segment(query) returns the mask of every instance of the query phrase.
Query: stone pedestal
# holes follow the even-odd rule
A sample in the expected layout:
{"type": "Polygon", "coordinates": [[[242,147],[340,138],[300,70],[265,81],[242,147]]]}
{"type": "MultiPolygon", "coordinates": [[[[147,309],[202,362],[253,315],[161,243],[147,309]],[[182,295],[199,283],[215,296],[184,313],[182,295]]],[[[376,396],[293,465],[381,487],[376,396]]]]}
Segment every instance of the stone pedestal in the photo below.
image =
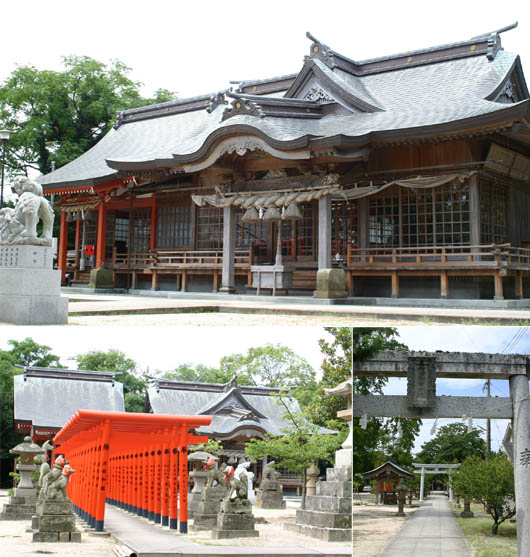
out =
{"type": "Polygon", "coordinates": [[[188,497],[188,518],[193,518],[195,514],[198,510],[200,504],[202,500],[202,492],[204,488],[206,482],[207,476],[207,472],[200,470],[195,470],[189,473],[189,477],[193,479],[194,485],[192,490],[188,497]]]}
{"type": "Polygon", "coordinates": [[[33,542],[81,542],[81,533],[76,529],[75,522],[76,517],[73,511],[73,505],[68,499],[61,501],[46,501],[37,504],[37,515],[32,518],[32,529],[39,530],[33,533],[33,542]]]}
{"type": "Polygon", "coordinates": [[[314,298],[343,298],[347,297],[346,282],[346,277],[344,269],[326,268],[318,270],[317,275],[317,280],[316,289],[313,293],[314,298]]]}
{"type": "Polygon", "coordinates": [[[256,289],[256,295],[260,294],[261,289],[268,289],[272,290],[272,295],[275,295],[277,290],[285,290],[286,292],[293,287],[293,280],[294,266],[287,264],[277,264],[273,265],[255,265],[251,266],[252,280],[252,287],[256,289]]]}
{"type": "Polygon", "coordinates": [[[110,289],[114,288],[113,273],[111,269],[101,267],[97,269],[92,269],[90,273],[90,281],[88,287],[91,288],[106,289],[110,289]]]}
{"type": "Polygon", "coordinates": [[[51,247],[26,245],[0,245],[0,320],[20,325],[57,324],[66,324],[68,315],[68,299],[60,297],[60,280],[61,272],[53,269],[53,251],[51,247]]]}
{"type": "Polygon", "coordinates": [[[255,520],[252,511],[252,507],[250,503],[247,499],[243,500],[238,499],[234,500],[229,500],[225,499],[221,502],[219,514],[217,516],[217,525],[212,532],[212,539],[224,539],[248,537],[258,537],[260,532],[255,529],[255,520]]]}
{"type": "Polygon", "coordinates": [[[352,470],[349,466],[344,468],[327,468],[326,473],[326,481],[317,482],[316,496],[306,496],[306,508],[296,510],[296,523],[285,523],[284,528],[325,541],[350,541],[352,536],[352,470]]]}
{"type": "Polygon", "coordinates": [[[227,488],[221,485],[217,485],[212,487],[204,487],[201,496],[201,500],[193,517],[194,522],[193,525],[193,530],[209,530],[214,528],[217,524],[217,517],[220,510],[221,501],[227,494],[227,488]]]}
{"type": "Polygon", "coordinates": [[[269,509],[285,509],[286,505],[285,501],[283,499],[283,489],[281,483],[277,480],[263,479],[257,494],[256,505],[258,508],[269,509]]]}
{"type": "Polygon", "coordinates": [[[8,503],[4,505],[2,512],[0,514],[0,520],[30,520],[36,512],[36,504],[37,500],[36,497],[12,496],[8,498],[8,503]]]}

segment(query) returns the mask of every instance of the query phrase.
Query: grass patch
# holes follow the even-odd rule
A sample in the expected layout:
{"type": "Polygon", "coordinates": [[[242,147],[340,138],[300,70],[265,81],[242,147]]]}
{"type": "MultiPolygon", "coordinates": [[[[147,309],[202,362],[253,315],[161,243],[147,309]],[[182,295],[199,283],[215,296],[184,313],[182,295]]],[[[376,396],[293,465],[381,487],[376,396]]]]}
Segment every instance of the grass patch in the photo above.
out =
{"type": "Polygon", "coordinates": [[[474,518],[462,518],[460,515],[463,507],[457,508],[452,503],[452,508],[463,531],[474,551],[474,557],[512,557],[517,555],[517,545],[516,524],[508,521],[503,523],[499,526],[498,535],[494,537],[491,533],[493,522],[491,516],[483,511],[482,505],[472,503],[471,509],[475,516],[474,518]]]}

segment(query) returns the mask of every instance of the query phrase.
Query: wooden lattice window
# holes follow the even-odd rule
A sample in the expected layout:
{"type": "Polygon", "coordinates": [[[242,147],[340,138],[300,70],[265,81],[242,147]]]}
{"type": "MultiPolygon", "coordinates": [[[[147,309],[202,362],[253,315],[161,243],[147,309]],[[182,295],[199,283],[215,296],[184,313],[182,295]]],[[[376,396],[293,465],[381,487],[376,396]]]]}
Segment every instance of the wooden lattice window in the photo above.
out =
{"type": "Polygon", "coordinates": [[[346,256],[348,245],[357,246],[359,234],[358,219],[358,206],[357,199],[349,202],[343,201],[332,201],[331,207],[332,229],[332,255],[338,254],[342,257],[346,256]]]}
{"type": "Polygon", "coordinates": [[[434,245],[434,206],[433,200],[435,195],[432,190],[412,190],[403,188],[400,192],[401,200],[401,209],[402,213],[401,218],[402,227],[401,234],[401,243],[403,247],[434,245]]]}
{"type": "Polygon", "coordinates": [[[302,257],[309,258],[314,257],[315,247],[315,205],[311,202],[298,204],[302,217],[301,219],[293,221],[290,220],[282,221],[282,255],[294,257],[302,257]]]}
{"type": "Polygon", "coordinates": [[[452,182],[439,187],[434,190],[435,194],[435,207],[436,229],[435,243],[439,245],[451,245],[470,244],[470,219],[469,196],[469,187],[468,182],[462,182],[456,180],[452,182]]]}
{"type": "Polygon", "coordinates": [[[159,207],[157,215],[157,248],[187,248],[191,247],[192,243],[193,221],[192,223],[192,207],[188,205],[179,206],[159,207]]]}
{"type": "Polygon", "coordinates": [[[480,217],[481,239],[481,244],[503,243],[507,241],[507,208],[508,194],[505,186],[487,181],[481,181],[479,193],[480,197],[480,217]]]}
{"type": "Polygon", "coordinates": [[[369,206],[369,241],[370,247],[397,247],[400,245],[399,230],[399,219],[400,201],[399,192],[394,189],[392,190],[387,190],[381,194],[370,199],[369,206]]]}
{"type": "Polygon", "coordinates": [[[223,209],[207,205],[203,207],[198,207],[197,212],[197,248],[204,250],[214,250],[222,249],[223,237],[223,209]]]}
{"type": "Polygon", "coordinates": [[[144,208],[140,209],[135,209],[133,213],[132,253],[146,253],[150,250],[151,227],[151,210],[148,208],[144,208]]]}
{"type": "Polygon", "coordinates": [[[259,222],[249,223],[242,221],[242,217],[245,212],[245,209],[241,208],[236,212],[236,248],[248,248],[252,246],[254,251],[254,255],[259,257],[266,254],[267,246],[267,222],[260,220],[259,222]]]}

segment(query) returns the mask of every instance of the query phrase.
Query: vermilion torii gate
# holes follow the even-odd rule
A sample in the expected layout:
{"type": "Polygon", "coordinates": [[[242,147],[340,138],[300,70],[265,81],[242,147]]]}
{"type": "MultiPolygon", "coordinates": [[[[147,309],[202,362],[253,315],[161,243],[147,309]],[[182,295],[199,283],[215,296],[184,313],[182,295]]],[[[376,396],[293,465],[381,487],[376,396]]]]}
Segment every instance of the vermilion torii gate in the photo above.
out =
{"type": "Polygon", "coordinates": [[[67,487],[67,492],[78,514],[97,531],[103,531],[105,506],[107,502],[175,530],[178,520],[180,533],[187,533],[188,445],[207,442],[207,436],[194,436],[189,429],[211,424],[212,416],[184,416],[79,410],[54,438],[55,453],[64,455],[76,472],[72,477],[67,487]]]}
{"type": "Polygon", "coordinates": [[[407,377],[407,396],[367,395],[354,395],[352,399],[352,417],[391,417],[431,419],[440,418],[461,418],[465,415],[469,419],[477,418],[512,419],[513,463],[514,467],[518,550],[519,557],[527,554],[530,543],[530,495],[528,489],[530,482],[530,407],[528,375],[530,370],[530,356],[456,352],[398,352],[385,351],[364,362],[353,362],[352,376],[407,377]],[[510,397],[470,397],[436,396],[436,378],[471,378],[509,380],[510,397]]]}

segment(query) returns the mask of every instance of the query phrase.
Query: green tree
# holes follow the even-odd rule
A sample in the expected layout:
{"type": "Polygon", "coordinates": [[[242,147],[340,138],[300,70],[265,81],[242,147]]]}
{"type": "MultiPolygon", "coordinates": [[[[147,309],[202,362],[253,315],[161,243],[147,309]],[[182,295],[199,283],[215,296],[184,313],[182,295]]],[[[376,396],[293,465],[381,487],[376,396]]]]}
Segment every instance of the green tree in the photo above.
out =
{"type": "Polygon", "coordinates": [[[111,349],[107,351],[92,351],[82,354],[76,356],[77,365],[79,370],[105,371],[121,373],[116,376],[116,381],[123,383],[125,410],[129,412],[143,412],[148,381],[147,373],[138,371],[136,362],[128,357],[121,351],[115,349],[111,349]]]}
{"type": "MultiPolygon", "coordinates": [[[[232,371],[228,369],[221,369],[200,364],[195,364],[185,363],[179,365],[175,370],[161,373],[159,377],[164,379],[191,382],[214,383],[224,384],[230,381],[233,377],[232,371]]],[[[241,384],[250,384],[250,379],[245,376],[239,376],[237,381],[241,384]]]]}
{"type": "Polygon", "coordinates": [[[459,494],[474,500],[485,505],[487,511],[493,519],[492,534],[497,535],[500,524],[515,515],[515,492],[513,466],[505,456],[494,455],[487,459],[474,455],[465,459],[454,478],[453,483],[454,488],[459,494]]]}
{"type": "Polygon", "coordinates": [[[317,462],[321,460],[329,461],[342,442],[345,438],[330,434],[318,434],[318,427],[308,422],[302,413],[293,413],[284,397],[280,396],[279,401],[285,410],[284,417],[289,423],[288,427],[282,430],[283,436],[275,436],[267,435],[264,440],[252,439],[245,445],[245,452],[253,459],[261,459],[266,456],[276,461],[287,469],[302,476],[302,508],[305,508],[307,469],[312,462],[317,462]]]}
{"type": "Polygon", "coordinates": [[[467,425],[459,422],[455,422],[440,427],[434,438],[422,445],[421,450],[416,456],[416,462],[428,464],[437,463],[444,464],[461,463],[469,456],[476,455],[482,458],[485,456],[485,442],[481,437],[481,433],[477,428],[468,433],[467,425]]]}
{"type": "Polygon", "coordinates": [[[115,121],[117,111],[174,99],[177,95],[167,90],[158,90],[152,99],[143,98],[139,92],[141,84],[129,79],[130,68],[116,60],[106,64],[85,56],[69,56],[62,59],[64,71],[40,70],[32,66],[22,66],[15,69],[0,88],[0,126],[17,132],[10,138],[6,166],[10,174],[22,173],[27,174],[31,168],[45,174],[50,172],[52,160],[59,167],[76,158],[93,146],[112,126],[115,121]]]}
{"type": "Polygon", "coordinates": [[[223,357],[220,362],[220,371],[230,377],[237,376],[240,384],[253,384],[290,390],[303,408],[307,404],[316,388],[315,371],[305,359],[295,353],[288,346],[268,344],[264,346],[250,348],[246,354],[235,354],[223,357]]]}
{"type": "Polygon", "coordinates": [[[13,414],[14,402],[14,376],[22,373],[21,369],[14,366],[62,367],[59,358],[50,352],[51,348],[37,343],[30,338],[21,341],[11,340],[7,343],[12,347],[8,350],[0,350],[0,458],[12,458],[9,452],[23,437],[14,433],[14,418],[13,414]]]}

